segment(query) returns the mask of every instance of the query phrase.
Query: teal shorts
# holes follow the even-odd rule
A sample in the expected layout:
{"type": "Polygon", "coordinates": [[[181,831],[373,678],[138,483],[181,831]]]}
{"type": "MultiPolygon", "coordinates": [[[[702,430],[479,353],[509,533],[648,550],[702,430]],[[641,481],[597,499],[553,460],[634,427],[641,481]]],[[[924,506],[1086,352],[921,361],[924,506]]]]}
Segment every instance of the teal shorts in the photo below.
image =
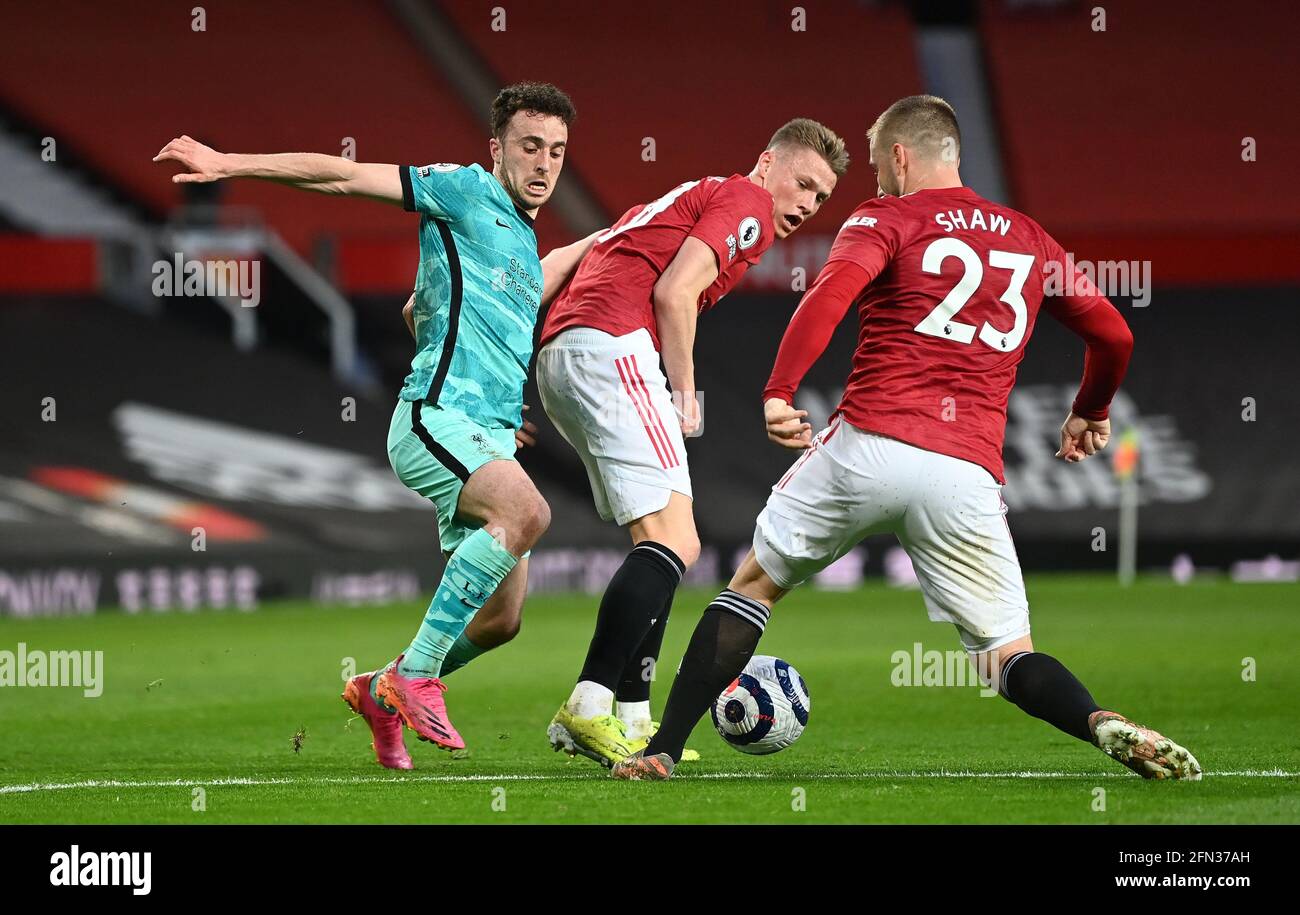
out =
{"type": "Polygon", "coordinates": [[[444,553],[451,553],[471,533],[482,525],[461,523],[456,516],[461,490],[471,474],[484,464],[494,460],[515,460],[515,430],[483,427],[458,410],[433,406],[427,403],[399,400],[392,417],[388,438],[388,453],[393,470],[404,485],[433,503],[437,510],[441,547],[444,553]]]}

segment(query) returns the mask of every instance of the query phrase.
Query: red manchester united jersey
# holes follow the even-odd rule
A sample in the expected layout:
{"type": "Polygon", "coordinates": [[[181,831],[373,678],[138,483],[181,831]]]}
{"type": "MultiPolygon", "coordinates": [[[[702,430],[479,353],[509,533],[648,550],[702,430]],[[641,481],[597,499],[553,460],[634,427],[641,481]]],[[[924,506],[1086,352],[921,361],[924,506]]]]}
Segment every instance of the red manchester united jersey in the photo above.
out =
{"type": "MultiPolygon", "coordinates": [[[[1068,262],[1062,249],[1037,223],[1023,214],[987,200],[966,187],[921,190],[902,197],[881,197],[865,201],[842,226],[821,275],[798,309],[817,306],[818,286],[839,283],[845,292],[833,326],[851,301],[859,308],[860,334],[852,369],[838,413],[856,427],[979,464],[1003,483],[1002,453],[1008,396],[1044,299],[1045,282],[1057,271],[1061,294],[1047,299],[1051,312],[1069,324],[1097,304],[1106,302],[1088,279],[1068,262]]],[[[798,334],[795,313],[765,395],[789,398],[812,360],[800,359],[798,337],[809,337],[809,324],[798,334]]]]}
{"type": "Polygon", "coordinates": [[[652,294],[653,288],[688,236],[700,239],[716,253],[719,275],[700,297],[699,311],[708,310],[737,284],[749,266],[757,262],[774,240],[772,195],[740,174],[729,178],[713,177],[683,183],[656,201],[629,209],[612,228],[601,234],[582,261],[574,277],[552,305],[544,323],[541,340],[544,344],[569,327],[590,327],[619,337],[645,327],[659,346],[652,294]]]}

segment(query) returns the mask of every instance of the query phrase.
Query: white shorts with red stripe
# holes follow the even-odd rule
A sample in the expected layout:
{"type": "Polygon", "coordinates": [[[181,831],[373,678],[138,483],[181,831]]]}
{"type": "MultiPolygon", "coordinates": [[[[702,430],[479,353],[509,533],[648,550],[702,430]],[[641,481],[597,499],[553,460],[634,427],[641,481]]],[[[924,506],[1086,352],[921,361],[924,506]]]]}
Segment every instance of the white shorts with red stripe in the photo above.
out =
{"type": "Polygon", "coordinates": [[[647,329],[617,337],[592,328],[572,328],[552,339],[538,353],[536,374],[543,407],[556,428],[577,451],[586,468],[600,518],[624,525],[666,507],[672,491],[693,497],[683,438],[666,380],[660,369],[660,358],[647,329]]]}
{"type": "Polygon", "coordinates": [[[968,652],[988,651],[1029,633],[1029,611],[1020,567],[1006,518],[1000,485],[982,466],[858,429],[838,418],[819,435],[772,490],[757,523],[753,544],[758,563],[777,585],[790,590],[843,555],[870,534],[894,533],[912,560],[931,620],[954,623],[968,652]]]}

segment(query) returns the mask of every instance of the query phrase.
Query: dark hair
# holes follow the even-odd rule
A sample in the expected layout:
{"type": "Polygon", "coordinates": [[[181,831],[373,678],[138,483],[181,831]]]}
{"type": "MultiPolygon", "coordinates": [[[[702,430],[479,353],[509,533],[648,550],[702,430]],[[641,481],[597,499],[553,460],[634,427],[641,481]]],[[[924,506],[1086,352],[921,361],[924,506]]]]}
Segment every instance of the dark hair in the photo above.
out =
{"type": "Polygon", "coordinates": [[[519,111],[524,111],[559,117],[568,126],[576,117],[576,109],[568,95],[552,84],[536,82],[521,82],[504,87],[498,94],[491,105],[491,119],[492,135],[500,140],[512,116],[519,111]]]}

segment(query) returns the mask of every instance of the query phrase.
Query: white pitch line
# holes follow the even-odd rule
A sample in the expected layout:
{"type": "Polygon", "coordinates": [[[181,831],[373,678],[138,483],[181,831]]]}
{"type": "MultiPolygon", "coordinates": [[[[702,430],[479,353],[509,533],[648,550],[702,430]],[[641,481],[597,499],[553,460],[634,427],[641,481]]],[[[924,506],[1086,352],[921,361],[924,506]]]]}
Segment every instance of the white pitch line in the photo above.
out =
{"type": "MultiPolygon", "coordinates": [[[[856,773],[826,773],[801,776],[746,772],[724,773],[705,773],[687,776],[691,779],[749,779],[794,781],[807,780],[828,780],[873,779],[877,780],[906,779],[978,778],[987,779],[1068,779],[1133,778],[1131,774],[1119,771],[1094,773],[1080,772],[1026,771],[984,772],[952,770],[899,772],[875,771],[856,773]]],[[[1300,773],[1281,770],[1240,770],[1235,771],[1205,772],[1205,777],[1300,778],[1300,773]]]]}
{"type": "Polygon", "coordinates": [[[503,775],[482,775],[375,777],[370,776],[289,778],[275,777],[222,777],[211,779],[182,779],[139,781],[107,780],[88,780],[77,782],[0,785],[0,795],[31,792],[109,788],[154,788],[179,787],[306,785],[322,785],[327,784],[350,785],[437,782],[459,783],[489,781],[541,781],[574,779],[580,776],[556,775],[507,774],[503,775]]]}
{"type": "MultiPolygon", "coordinates": [[[[451,783],[550,781],[593,781],[598,775],[593,771],[589,774],[469,774],[465,775],[312,777],[302,778],[274,777],[231,777],[208,779],[183,779],[128,781],[122,780],[87,780],[75,782],[0,785],[0,795],[55,791],[115,788],[142,788],[301,785],[358,785],[404,783],[451,783]]],[[[941,771],[826,773],[801,775],[746,772],[703,773],[686,776],[685,780],[768,780],[791,781],[844,780],[951,779],[975,778],[986,779],[1066,779],[1133,778],[1130,774],[1119,772],[1094,773],[1021,771],[1001,772],[941,771]]],[[[1205,777],[1282,778],[1298,778],[1300,772],[1275,769],[1207,772],[1205,777]]]]}

